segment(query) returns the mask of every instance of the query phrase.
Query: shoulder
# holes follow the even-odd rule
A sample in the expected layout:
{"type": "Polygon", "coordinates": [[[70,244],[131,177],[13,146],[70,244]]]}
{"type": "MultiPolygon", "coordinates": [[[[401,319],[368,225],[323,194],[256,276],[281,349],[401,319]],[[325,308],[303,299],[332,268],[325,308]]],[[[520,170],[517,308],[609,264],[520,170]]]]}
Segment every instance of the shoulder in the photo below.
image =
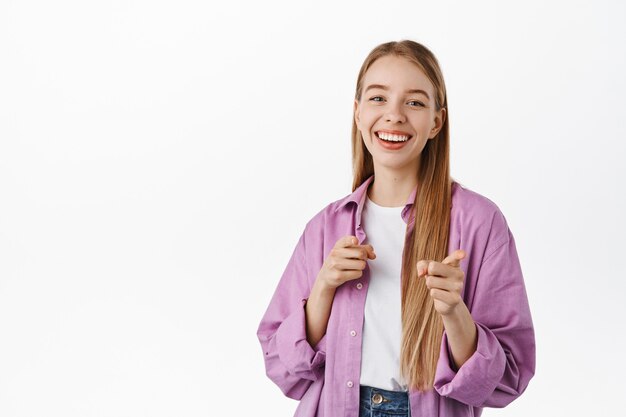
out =
{"type": "Polygon", "coordinates": [[[343,221],[351,216],[350,206],[356,203],[347,200],[351,194],[349,194],[339,199],[335,200],[322,207],[318,207],[316,213],[307,221],[307,228],[315,229],[338,221],[343,221]]]}
{"type": "Polygon", "coordinates": [[[506,218],[497,204],[489,198],[455,181],[452,187],[452,195],[451,226],[456,228],[462,234],[475,236],[475,240],[482,241],[488,246],[487,250],[493,250],[508,241],[510,234],[506,218]]]}
{"type": "Polygon", "coordinates": [[[313,216],[307,221],[304,232],[309,240],[323,240],[324,237],[333,238],[340,234],[346,234],[351,228],[356,208],[356,203],[351,199],[355,196],[351,193],[322,206],[318,207],[313,216]]]}
{"type": "Polygon", "coordinates": [[[451,192],[453,210],[474,216],[487,215],[493,214],[500,211],[500,210],[496,203],[487,197],[479,193],[456,181],[453,181],[451,192]]]}

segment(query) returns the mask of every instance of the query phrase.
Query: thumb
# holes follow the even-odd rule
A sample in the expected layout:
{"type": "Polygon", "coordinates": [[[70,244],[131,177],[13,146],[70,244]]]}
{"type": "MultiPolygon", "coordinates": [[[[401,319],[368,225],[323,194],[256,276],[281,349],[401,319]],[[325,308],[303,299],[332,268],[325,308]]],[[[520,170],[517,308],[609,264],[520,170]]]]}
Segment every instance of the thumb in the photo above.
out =
{"type": "Polygon", "coordinates": [[[449,265],[455,267],[459,267],[460,263],[460,261],[466,257],[466,253],[464,250],[458,249],[448,256],[442,261],[442,265],[443,264],[449,265]]]}

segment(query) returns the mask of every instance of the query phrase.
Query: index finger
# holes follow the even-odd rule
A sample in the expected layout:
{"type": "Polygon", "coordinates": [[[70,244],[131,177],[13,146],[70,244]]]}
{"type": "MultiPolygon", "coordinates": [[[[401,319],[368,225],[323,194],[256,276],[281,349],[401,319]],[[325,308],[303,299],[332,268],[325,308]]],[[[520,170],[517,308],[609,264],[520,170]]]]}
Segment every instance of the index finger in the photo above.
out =
{"type": "Polygon", "coordinates": [[[350,246],[358,244],[358,240],[355,236],[349,235],[345,236],[337,241],[335,247],[344,248],[350,247],[350,246]]]}
{"type": "Polygon", "coordinates": [[[444,264],[455,267],[459,267],[460,263],[461,260],[465,258],[466,254],[467,253],[463,250],[459,249],[460,250],[456,250],[451,254],[444,259],[441,263],[444,264]]]}

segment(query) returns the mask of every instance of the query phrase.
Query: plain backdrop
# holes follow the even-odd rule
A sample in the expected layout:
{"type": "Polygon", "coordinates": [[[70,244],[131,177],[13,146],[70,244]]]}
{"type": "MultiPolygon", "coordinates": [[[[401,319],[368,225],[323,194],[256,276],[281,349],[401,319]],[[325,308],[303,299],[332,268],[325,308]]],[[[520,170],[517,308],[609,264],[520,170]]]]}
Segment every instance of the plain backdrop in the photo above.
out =
{"type": "Polygon", "coordinates": [[[262,351],[256,336],[257,327],[306,222],[324,206],[352,192],[350,133],[356,75],[367,53],[379,43],[408,38],[423,43],[438,56],[448,89],[452,175],[465,186],[493,200],[503,212],[516,239],[536,330],[537,371],[526,392],[505,409],[485,409],[483,416],[555,416],[623,415],[625,363],[624,189],[626,64],[625,4],[617,1],[429,1],[264,2],[258,1],[23,1],[0,1],[0,416],[141,416],[292,415],[298,403],[285,397],[265,375],[262,351]]]}

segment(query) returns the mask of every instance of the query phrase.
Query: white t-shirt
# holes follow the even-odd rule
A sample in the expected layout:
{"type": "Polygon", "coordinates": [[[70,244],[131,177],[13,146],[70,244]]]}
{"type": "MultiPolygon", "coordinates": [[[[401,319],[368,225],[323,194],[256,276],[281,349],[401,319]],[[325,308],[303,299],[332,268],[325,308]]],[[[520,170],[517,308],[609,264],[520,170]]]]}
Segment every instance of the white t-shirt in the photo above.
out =
{"type": "Polygon", "coordinates": [[[399,357],[402,332],[401,315],[401,271],[406,225],[401,216],[404,205],[400,207],[385,207],[377,205],[366,196],[365,203],[362,214],[362,222],[366,236],[364,244],[371,244],[377,256],[374,260],[369,259],[370,278],[365,305],[364,324],[362,336],[362,354],[360,384],[395,391],[407,391],[407,385],[400,375],[399,357]]]}

